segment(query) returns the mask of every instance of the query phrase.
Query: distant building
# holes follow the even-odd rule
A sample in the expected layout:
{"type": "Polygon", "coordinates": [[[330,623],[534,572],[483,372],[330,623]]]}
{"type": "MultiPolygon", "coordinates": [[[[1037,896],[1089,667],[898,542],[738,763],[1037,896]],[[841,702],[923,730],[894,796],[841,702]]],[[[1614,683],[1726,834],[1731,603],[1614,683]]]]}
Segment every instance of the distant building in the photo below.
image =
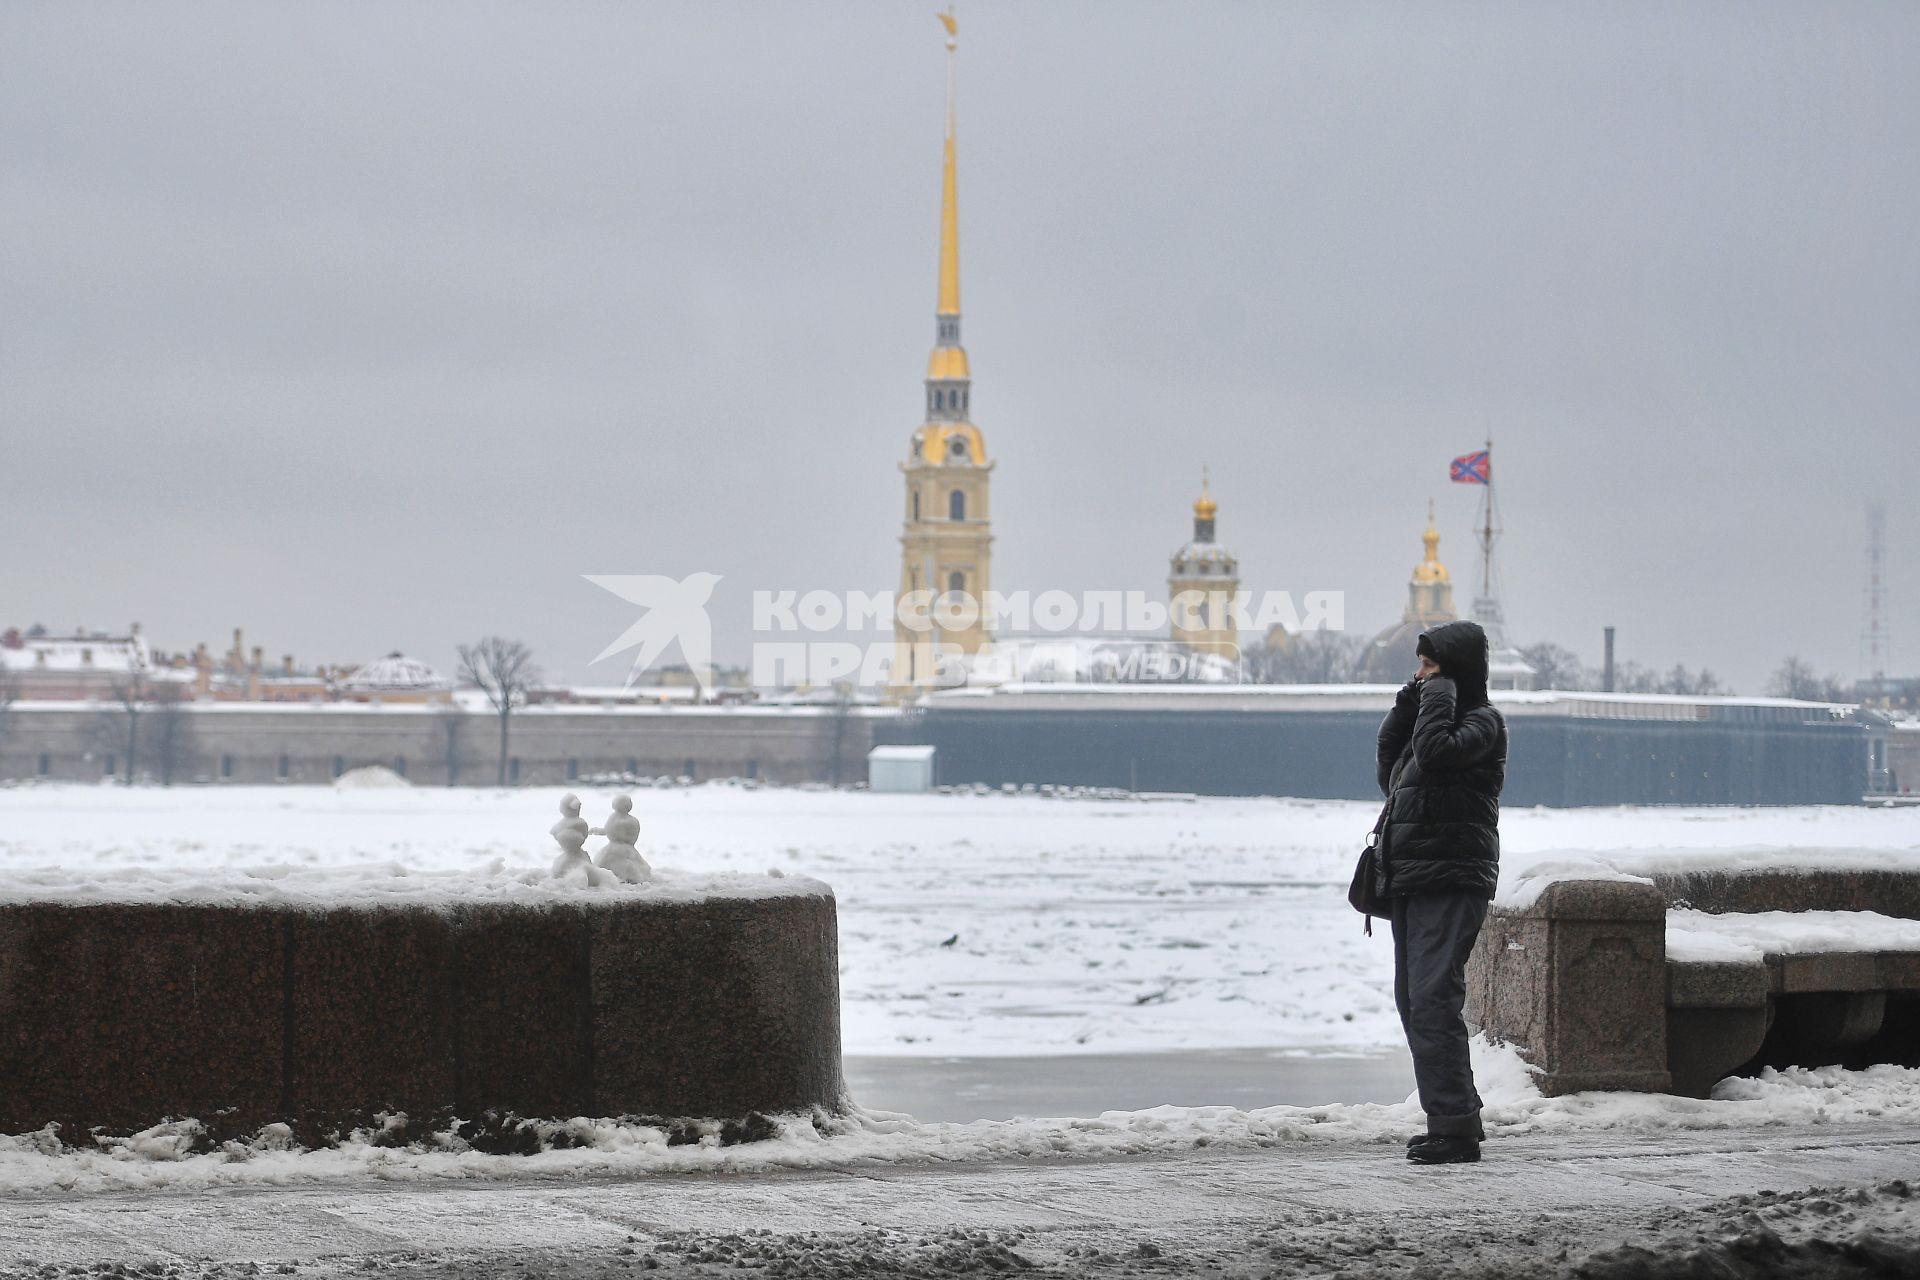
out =
{"type": "Polygon", "coordinates": [[[1500,633],[1490,632],[1489,687],[1494,689],[1531,690],[1537,686],[1537,671],[1500,633]]]}
{"type": "Polygon", "coordinates": [[[63,635],[52,634],[38,624],[23,632],[10,628],[0,639],[0,670],[11,680],[21,701],[84,701],[114,697],[116,688],[153,675],[154,655],[136,622],[125,635],[79,630],[63,635]]]}
{"type": "Polygon", "coordinates": [[[1228,659],[1238,658],[1237,627],[1231,605],[1239,586],[1238,563],[1231,550],[1216,541],[1216,517],[1218,504],[1212,499],[1204,476],[1201,496],[1193,503],[1193,538],[1171,556],[1168,584],[1173,641],[1228,659]]]}
{"type": "Polygon", "coordinates": [[[867,755],[869,789],[878,793],[925,793],[934,789],[936,748],[925,745],[884,745],[872,748],[867,755]]]}
{"type": "Polygon", "coordinates": [[[1414,569],[1409,584],[1409,600],[1400,622],[1376,635],[1367,650],[1363,665],[1363,680],[1374,683],[1401,684],[1412,677],[1418,665],[1416,650],[1419,634],[1435,626],[1457,620],[1453,599],[1450,572],[1437,556],[1440,539],[1430,503],[1428,526],[1423,534],[1424,556],[1414,569]]]}
{"type": "Polygon", "coordinates": [[[397,653],[355,669],[343,666],[301,668],[290,653],[269,666],[262,646],[246,647],[241,628],[233,630],[231,648],[217,655],[202,641],[190,652],[168,652],[151,647],[135,622],[124,635],[82,630],[59,636],[40,626],[0,633],[0,671],[12,678],[22,701],[98,701],[118,697],[126,690],[143,689],[146,697],[167,696],[193,702],[312,703],[382,699],[413,702],[434,691],[443,702],[452,685],[445,678],[397,653]]]}
{"type": "Polygon", "coordinates": [[[356,669],[339,684],[339,696],[343,701],[442,704],[452,701],[453,682],[425,663],[396,651],[356,669]]]}
{"type": "Polygon", "coordinates": [[[231,649],[216,658],[204,642],[197,645],[192,654],[159,658],[165,668],[186,674],[196,700],[251,702],[324,702],[335,697],[334,683],[345,671],[338,669],[300,669],[291,655],[284,655],[278,667],[268,667],[262,646],[245,649],[242,629],[234,628],[231,649]]]}
{"type": "Polygon", "coordinates": [[[1853,698],[1863,705],[1890,712],[1912,714],[1920,713],[1920,677],[1899,677],[1879,676],[1859,680],[1853,690],[1853,698]]]}

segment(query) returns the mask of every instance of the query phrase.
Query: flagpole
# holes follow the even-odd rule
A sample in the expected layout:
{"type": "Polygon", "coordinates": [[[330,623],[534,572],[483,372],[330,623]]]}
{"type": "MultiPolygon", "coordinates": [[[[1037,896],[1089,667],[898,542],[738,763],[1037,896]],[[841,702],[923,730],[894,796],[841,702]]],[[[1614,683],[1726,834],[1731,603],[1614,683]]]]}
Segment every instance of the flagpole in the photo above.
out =
{"type": "Polygon", "coordinates": [[[1480,596],[1484,599],[1491,600],[1493,595],[1492,558],[1495,533],[1494,522],[1494,504],[1493,471],[1491,459],[1492,442],[1489,434],[1485,444],[1487,461],[1485,491],[1483,499],[1483,522],[1480,534],[1482,553],[1482,572],[1480,596]]]}

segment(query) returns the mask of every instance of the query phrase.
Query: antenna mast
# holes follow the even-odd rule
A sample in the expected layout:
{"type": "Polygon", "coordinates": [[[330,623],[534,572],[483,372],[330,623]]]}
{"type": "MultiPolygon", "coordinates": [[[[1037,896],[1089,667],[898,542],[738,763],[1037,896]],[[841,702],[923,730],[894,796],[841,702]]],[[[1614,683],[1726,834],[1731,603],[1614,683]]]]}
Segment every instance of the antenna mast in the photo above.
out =
{"type": "Polygon", "coordinates": [[[1496,520],[1495,492],[1491,459],[1491,440],[1489,436],[1485,445],[1488,459],[1487,468],[1487,480],[1482,497],[1481,507],[1482,525],[1479,533],[1482,555],[1480,596],[1491,601],[1496,595],[1493,566],[1494,544],[1499,532],[1496,520]]]}
{"type": "Polygon", "coordinates": [[[1866,510],[1867,532],[1866,618],[1861,641],[1863,674],[1871,683],[1871,696],[1879,696],[1884,690],[1889,644],[1886,616],[1885,545],[1885,509],[1879,501],[1869,502],[1866,510]]]}

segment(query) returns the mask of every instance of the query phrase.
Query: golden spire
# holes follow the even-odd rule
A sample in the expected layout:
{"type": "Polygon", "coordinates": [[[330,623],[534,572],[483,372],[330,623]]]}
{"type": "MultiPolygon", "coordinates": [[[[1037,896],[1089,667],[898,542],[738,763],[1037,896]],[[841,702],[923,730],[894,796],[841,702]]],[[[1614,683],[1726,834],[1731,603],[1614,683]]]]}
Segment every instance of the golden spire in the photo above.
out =
{"type": "Polygon", "coordinates": [[[947,32],[948,70],[946,126],[944,149],[938,304],[937,314],[958,316],[960,311],[959,260],[955,149],[956,119],[956,79],[957,23],[950,6],[948,11],[936,14],[947,32]]]}
{"type": "Polygon", "coordinates": [[[947,111],[944,147],[938,297],[936,313],[936,345],[929,358],[927,376],[928,382],[963,382],[970,378],[968,359],[960,340],[960,297],[955,147],[957,22],[951,10],[935,13],[945,28],[948,57],[947,111]]]}
{"type": "Polygon", "coordinates": [[[1438,558],[1438,548],[1440,537],[1435,523],[1434,506],[1430,499],[1427,528],[1422,536],[1425,551],[1422,563],[1416,567],[1413,577],[1415,582],[1450,582],[1450,573],[1438,558]]]}

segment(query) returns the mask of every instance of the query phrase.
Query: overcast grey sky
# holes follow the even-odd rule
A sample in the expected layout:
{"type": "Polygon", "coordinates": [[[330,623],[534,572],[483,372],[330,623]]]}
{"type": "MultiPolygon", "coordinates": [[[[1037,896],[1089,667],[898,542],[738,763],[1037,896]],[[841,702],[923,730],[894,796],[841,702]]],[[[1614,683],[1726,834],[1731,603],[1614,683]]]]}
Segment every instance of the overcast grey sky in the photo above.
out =
{"type": "MultiPolygon", "coordinates": [[[[494,630],[527,639],[552,673],[618,681],[621,664],[585,665],[633,614],[579,574],[715,571],[718,654],[744,661],[752,587],[893,588],[903,458],[931,342],[944,55],[930,4],[8,4],[0,19],[0,622],[145,627],[166,648],[246,630],[273,655],[351,662],[397,647],[449,666],[454,642],[494,630]]],[[[1851,4],[1371,5],[1010,3],[962,3],[960,150],[965,332],[994,473],[995,575],[999,588],[1161,588],[1205,460],[1248,587],[1346,590],[1349,626],[1369,632],[1397,619],[1432,496],[1463,608],[1471,591],[1473,489],[1446,483],[1446,462],[1493,432],[1502,488],[1507,609],[1517,640],[1555,639],[1596,660],[1601,626],[1618,624],[1623,658],[1708,665],[1749,693],[1789,651],[1853,676],[1862,618],[1865,500],[1887,502],[1895,668],[1920,669],[1920,567],[1912,496],[1920,469],[1920,6],[1851,4]]]]}

